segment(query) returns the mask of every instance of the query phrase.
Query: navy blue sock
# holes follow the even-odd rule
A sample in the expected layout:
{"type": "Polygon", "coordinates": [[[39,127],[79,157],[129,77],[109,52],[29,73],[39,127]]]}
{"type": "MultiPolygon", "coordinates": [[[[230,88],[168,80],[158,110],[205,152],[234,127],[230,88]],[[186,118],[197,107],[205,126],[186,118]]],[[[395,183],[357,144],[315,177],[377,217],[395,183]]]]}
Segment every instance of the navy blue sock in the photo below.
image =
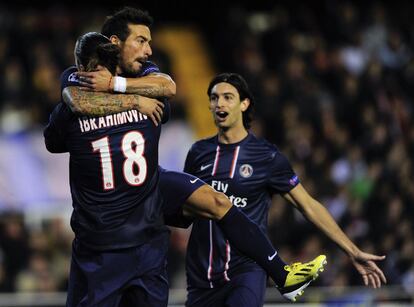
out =
{"type": "Polygon", "coordinates": [[[242,253],[252,259],[265,270],[274,281],[278,287],[283,287],[286,279],[287,273],[284,269],[286,263],[282,260],[264,232],[260,229],[258,225],[254,222],[242,212],[234,206],[232,207],[221,220],[217,222],[218,225],[231,244],[235,247],[242,253]]]}

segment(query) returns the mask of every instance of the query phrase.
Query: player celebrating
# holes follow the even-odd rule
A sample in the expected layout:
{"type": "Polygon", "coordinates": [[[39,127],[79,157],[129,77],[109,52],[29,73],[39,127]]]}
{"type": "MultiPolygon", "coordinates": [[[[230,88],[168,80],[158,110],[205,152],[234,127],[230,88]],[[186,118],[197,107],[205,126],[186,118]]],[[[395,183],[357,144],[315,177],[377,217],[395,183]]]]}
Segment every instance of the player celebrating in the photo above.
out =
{"type": "MultiPolygon", "coordinates": [[[[164,212],[170,225],[183,225],[181,215],[191,216],[195,215],[216,219],[219,226],[229,239],[238,249],[261,265],[282,289],[286,289],[284,296],[292,300],[317,276],[326,261],[324,256],[319,257],[313,261],[305,264],[293,267],[287,266],[279,257],[261,229],[243,214],[221,193],[217,193],[208,185],[194,177],[187,174],[165,171],[161,171],[160,182],[163,195],[170,195],[164,207],[164,212]],[[297,273],[303,274],[301,278],[295,278],[297,273]],[[268,255],[273,255],[269,260],[268,255]],[[289,284],[289,290],[285,286],[289,284]],[[285,267],[289,268],[288,272],[285,267]]],[[[71,86],[64,89],[63,94],[66,102],[76,111],[95,116],[124,110],[133,107],[139,107],[134,100],[130,100],[124,95],[111,95],[103,93],[97,93],[85,92],[75,86],[71,86]]],[[[133,22],[125,17],[130,15],[130,9],[126,9],[112,16],[102,28],[108,33],[116,33],[109,36],[112,43],[120,47],[121,56],[120,57],[121,63],[119,71],[123,74],[123,69],[127,70],[129,76],[133,75],[132,65],[129,59],[146,59],[139,54],[143,49],[137,48],[136,53],[131,53],[131,44],[135,44],[135,40],[130,40],[130,37],[139,37],[149,42],[151,38],[142,34],[138,36],[129,28],[129,24],[124,24],[125,30],[119,24],[120,19],[124,22],[133,22]],[[118,19],[117,23],[112,19],[118,19]],[[127,31],[128,35],[122,32],[127,31]],[[124,40],[119,39],[124,36],[124,40]]],[[[156,79],[151,74],[159,72],[153,65],[141,60],[142,67],[151,67],[149,75],[138,79],[119,77],[113,78],[109,71],[101,70],[97,72],[81,72],[82,84],[100,90],[120,90],[112,81],[138,85],[131,87],[127,86],[121,91],[130,91],[135,93],[156,95],[157,86],[156,83],[153,90],[150,83],[156,79]],[[103,89],[99,89],[98,83],[106,85],[103,89]],[[140,87],[140,82],[146,86],[140,87]]],[[[77,62],[79,66],[87,67],[91,66],[89,62],[81,63],[80,59],[85,59],[89,57],[77,53],[77,62]]],[[[96,64],[96,60],[91,62],[96,64]]],[[[78,85],[74,83],[70,85],[78,85]]]]}
{"type": "MultiPolygon", "coordinates": [[[[168,285],[166,267],[166,259],[169,235],[163,219],[161,195],[159,188],[158,145],[161,127],[155,125],[144,115],[136,110],[132,110],[102,117],[77,117],[64,103],[60,103],[52,113],[49,123],[44,132],[46,146],[50,152],[70,152],[70,183],[74,209],[71,220],[71,226],[75,234],[72,251],[72,258],[67,301],[67,306],[167,306],[168,298],[168,285]]],[[[141,58],[146,59],[152,51],[145,39],[149,34],[150,17],[146,14],[139,12],[134,16],[137,26],[131,26],[131,32],[141,37],[142,51],[141,58]]],[[[70,68],[63,73],[61,81],[66,94],[75,96],[81,93],[72,85],[77,84],[76,78],[76,68],[70,68]]],[[[119,53],[119,48],[109,43],[106,37],[99,36],[107,43],[97,50],[98,59],[103,60],[110,55],[119,53]]],[[[75,50],[78,55],[92,53],[89,42],[97,37],[88,35],[78,41],[75,50]]],[[[150,63],[140,61],[132,63],[140,76],[156,70],[150,63]]],[[[153,99],[136,96],[117,98],[122,103],[127,102],[134,104],[153,99]]],[[[172,90],[169,95],[174,94],[175,85],[169,77],[159,76],[157,81],[167,83],[172,90]]],[[[84,58],[80,56],[76,60],[81,69],[86,69],[94,64],[84,62],[84,58]]],[[[111,60],[106,64],[113,68],[111,60]]],[[[153,106],[160,106],[153,100],[153,106]]]]}
{"type": "MultiPolygon", "coordinates": [[[[207,91],[210,102],[210,107],[218,132],[216,136],[196,142],[188,153],[185,166],[185,171],[199,177],[219,191],[223,191],[228,197],[265,231],[267,224],[267,215],[273,194],[280,194],[302,212],[304,216],[341,247],[349,256],[354,266],[362,276],[365,285],[370,285],[376,288],[386,281],[384,274],[373,261],[383,260],[384,256],[371,255],[362,251],[355,246],[339,227],[325,208],[308,194],[292,169],[286,157],[273,145],[249,132],[250,115],[254,101],[247,84],[239,74],[225,73],[217,76],[211,81],[207,91]]],[[[186,263],[188,286],[188,295],[187,306],[262,306],[266,277],[262,269],[232,246],[215,222],[203,220],[194,221],[187,252],[186,263]]],[[[282,293],[289,291],[288,287],[280,289],[282,293]]]]}

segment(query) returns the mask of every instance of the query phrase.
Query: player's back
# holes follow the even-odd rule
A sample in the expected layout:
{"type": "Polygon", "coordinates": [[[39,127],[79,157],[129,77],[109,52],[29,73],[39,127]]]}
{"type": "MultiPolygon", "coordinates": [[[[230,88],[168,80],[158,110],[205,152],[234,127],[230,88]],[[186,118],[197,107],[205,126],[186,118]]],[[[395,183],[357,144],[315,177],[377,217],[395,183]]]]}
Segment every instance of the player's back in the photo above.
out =
{"type": "Polygon", "coordinates": [[[100,117],[79,117],[72,113],[65,104],[61,103],[52,114],[51,123],[58,126],[64,140],[64,144],[70,153],[70,183],[74,210],[71,221],[71,225],[78,239],[84,244],[95,249],[106,249],[121,248],[139,245],[149,240],[153,235],[167,231],[162,218],[160,195],[158,188],[158,144],[160,133],[160,127],[155,127],[152,122],[136,110],[131,110],[100,117]]]}

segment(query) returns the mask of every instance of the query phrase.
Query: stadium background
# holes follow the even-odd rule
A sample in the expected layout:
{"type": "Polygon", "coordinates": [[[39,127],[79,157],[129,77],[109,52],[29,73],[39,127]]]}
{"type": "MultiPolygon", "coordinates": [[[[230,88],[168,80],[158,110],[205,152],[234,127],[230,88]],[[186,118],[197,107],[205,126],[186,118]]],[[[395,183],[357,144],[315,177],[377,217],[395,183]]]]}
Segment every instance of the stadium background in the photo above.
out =
{"type": "MultiPolygon", "coordinates": [[[[43,145],[42,130],[53,107],[59,100],[59,74],[72,63],[75,38],[88,31],[98,31],[105,17],[124,4],[145,8],[156,18],[153,33],[154,61],[177,81],[178,95],[173,101],[172,120],[164,127],[160,150],[160,164],[167,168],[181,170],[187,150],[194,140],[214,133],[214,127],[208,112],[206,90],[210,78],[217,72],[236,71],[247,79],[257,99],[254,132],[277,144],[290,158],[304,185],[315,197],[323,202],[347,234],[362,248],[370,252],[388,255],[382,266],[389,284],[378,292],[361,288],[362,282],[345,255],[280,198],[275,198],[269,217],[269,234],[285,259],[292,261],[308,259],[323,251],[328,255],[329,265],[319,280],[305,294],[303,302],[326,304],[358,304],[362,306],[392,303],[412,304],[414,295],[414,167],[411,159],[414,155],[413,95],[414,87],[414,43],[413,4],[408,1],[387,2],[373,1],[327,1],[305,2],[230,2],[207,1],[194,6],[180,1],[124,2],[105,4],[96,1],[81,5],[65,2],[59,4],[43,1],[31,7],[17,2],[0,4],[0,153],[0,306],[61,306],[64,299],[72,236],[69,224],[71,205],[68,182],[68,156],[48,154],[43,145]]],[[[185,285],[184,260],[188,231],[173,230],[171,240],[170,263],[171,293],[171,304],[179,305],[183,298],[185,285]]],[[[282,302],[275,290],[268,290],[268,303],[282,302]]]]}

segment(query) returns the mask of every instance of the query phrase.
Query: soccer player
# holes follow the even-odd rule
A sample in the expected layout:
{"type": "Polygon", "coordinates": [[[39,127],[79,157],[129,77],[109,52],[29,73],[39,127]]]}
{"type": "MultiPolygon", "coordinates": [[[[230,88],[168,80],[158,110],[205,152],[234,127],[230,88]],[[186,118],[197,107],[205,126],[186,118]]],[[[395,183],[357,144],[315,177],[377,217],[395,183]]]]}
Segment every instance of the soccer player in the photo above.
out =
{"type": "MultiPolygon", "coordinates": [[[[68,108],[66,104],[60,102],[51,115],[49,123],[44,132],[46,146],[48,150],[55,153],[70,151],[70,184],[74,210],[71,219],[71,226],[75,234],[72,250],[72,257],[68,291],[67,306],[167,306],[168,298],[168,285],[166,267],[166,257],[168,246],[169,232],[163,221],[162,196],[159,188],[158,147],[160,127],[153,124],[151,120],[136,110],[99,117],[79,117],[68,108]]],[[[93,64],[85,62],[81,54],[88,54],[91,44],[95,46],[95,39],[106,41],[95,53],[101,61],[108,59],[107,65],[113,70],[118,62],[115,55],[115,62],[111,61],[111,55],[119,53],[119,48],[109,43],[106,37],[102,36],[85,35],[79,39],[75,48],[76,61],[80,69],[87,69],[93,64]]],[[[62,87],[67,95],[77,95],[76,69],[70,67],[61,75],[62,87]]],[[[122,103],[126,101],[135,104],[154,99],[130,95],[116,98],[122,103]]],[[[153,70],[151,63],[134,63],[141,76],[153,70]]],[[[150,23],[151,19],[145,14],[138,14],[135,18],[145,25],[150,23]]],[[[132,32],[148,32],[148,26],[133,27],[132,32]]],[[[144,60],[150,53],[150,47],[144,42],[143,55],[144,60]]],[[[153,106],[160,106],[153,100],[153,106]]],[[[160,77],[171,83],[168,78],[160,77]]],[[[175,84],[169,84],[173,90],[175,84]]]]}
{"type": "MultiPolygon", "coordinates": [[[[292,300],[315,278],[326,262],[324,255],[308,263],[293,267],[288,266],[282,261],[261,229],[236,208],[231,203],[224,194],[215,192],[210,186],[194,177],[187,174],[161,170],[160,185],[165,199],[164,214],[169,225],[182,226],[189,226],[188,222],[182,219],[182,216],[198,216],[210,218],[217,220],[219,226],[229,239],[232,244],[263,267],[281,289],[286,289],[287,283],[290,288],[285,291],[285,297],[292,300]],[[292,280],[296,273],[301,273],[304,278],[292,280]]],[[[80,84],[89,86],[98,91],[132,92],[155,97],[163,94],[162,88],[150,83],[158,78],[151,75],[158,72],[157,68],[147,62],[145,56],[139,56],[144,47],[135,48],[135,52],[131,52],[138,38],[148,43],[150,39],[149,32],[143,33],[135,33],[130,25],[135,23],[132,18],[134,10],[128,8],[119,12],[106,21],[102,31],[107,34],[113,44],[120,47],[120,66],[118,71],[127,76],[139,78],[112,77],[110,71],[103,69],[97,72],[81,72],[74,76],[67,74],[68,78],[79,83],[75,76],[79,75],[81,80],[80,84]],[[137,58],[144,68],[150,67],[148,76],[142,76],[139,70],[131,69],[137,58]],[[125,85],[120,89],[116,82],[120,82],[125,85]]],[[[73,82],[70,86],[63,90],[64,101],[76,112],[94,116],[117,112],[133,107],[134,102],[129,103],[124,94],[123,96],[101,93],[86,92],[75,86],[79,84],[73,82]]],[[[90,63],[84,63],[83,67],[90,67],[90,63]]],[[[77,55],[78,59],[85,58],[81,55],[77,55]]]]}
{"type": "MultiPolygon", "coordinates": [[[[298,176],[294,173],[288,160],[275,146],[249,132],[250,115],[254,101],[247,84],[240,75],[232,73],[224,73],[216,76],[209,85],[207,92],[210,103],[210,107],[218,132],[214,137],[201,140],[193,144],[186,158],[185,171],[198,177],[208,183],[218,191],[224,192],[230,200],[265,231],[267,226],[267,217],[272,194],[280,194],[302,212],[304,216],[344,250],[349,256],[353,264],[362,277],[365,284],[377,288],[387,280],[374,261],[384,260],[384,256],[377,256],[363,252],[345,235],[325,208],[316,200],[311,197],[300,183],[298,176]]],[[[266,275],[260,267],[237,250],[214,221],[198,219],[194,221],[187,251],[186,263],[188,290],[187,306],[262,306],[266,280],[266,275]]],[[[288,285],[280,291],[285,294],[289,289],[288,285]]],[[[269,260],[274,256],[269,255],[269,260]]],[[[301,278],[299,273],[296,278],[301,278]]]]}

